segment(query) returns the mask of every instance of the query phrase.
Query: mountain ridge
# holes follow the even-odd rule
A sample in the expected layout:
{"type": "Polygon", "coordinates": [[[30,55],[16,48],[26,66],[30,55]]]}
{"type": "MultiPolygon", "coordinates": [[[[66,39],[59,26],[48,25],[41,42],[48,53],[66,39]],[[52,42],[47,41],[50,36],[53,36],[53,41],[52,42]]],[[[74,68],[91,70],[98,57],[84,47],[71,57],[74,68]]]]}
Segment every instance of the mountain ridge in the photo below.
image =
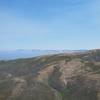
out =
{"type": "Polygon", "coordinates": [[[0,61],[0,100],[100,100],[100,50],[90,50],[90,51],[82,53],[76,53],[66,54],[68,53],[59,54],[44,56],[37,57],[31,58],[20,59],[8,61],[0,61]]]}

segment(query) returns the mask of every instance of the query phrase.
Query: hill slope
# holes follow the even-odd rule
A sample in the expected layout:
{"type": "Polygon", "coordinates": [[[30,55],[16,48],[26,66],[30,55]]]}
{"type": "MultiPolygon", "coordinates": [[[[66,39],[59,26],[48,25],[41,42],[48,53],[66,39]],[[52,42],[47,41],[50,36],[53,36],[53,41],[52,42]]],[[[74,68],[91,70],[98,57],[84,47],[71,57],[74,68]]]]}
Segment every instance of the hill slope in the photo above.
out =
{"type": "Polygon", "coordinates": [[[21,59],[9,61],[0,61],[0,100],[100,100],[100,50],[94,50],[89,52],[81,53],[63,54],[59,54],[48,56],[39,57],[26,59],[21,59]]]}

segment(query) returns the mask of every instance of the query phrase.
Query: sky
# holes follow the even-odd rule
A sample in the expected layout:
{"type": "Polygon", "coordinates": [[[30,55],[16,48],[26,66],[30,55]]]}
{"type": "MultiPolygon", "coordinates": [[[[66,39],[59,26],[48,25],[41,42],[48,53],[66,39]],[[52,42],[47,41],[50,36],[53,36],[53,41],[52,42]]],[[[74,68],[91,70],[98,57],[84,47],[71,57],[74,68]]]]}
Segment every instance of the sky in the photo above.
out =
{"type": "Polygon", "coordinates": [[[0,0],[0,50],[4,50],[25,49],[65,49],[69,50],[86,49],[91,49],[100,48],[100,0],[0,0]]]}

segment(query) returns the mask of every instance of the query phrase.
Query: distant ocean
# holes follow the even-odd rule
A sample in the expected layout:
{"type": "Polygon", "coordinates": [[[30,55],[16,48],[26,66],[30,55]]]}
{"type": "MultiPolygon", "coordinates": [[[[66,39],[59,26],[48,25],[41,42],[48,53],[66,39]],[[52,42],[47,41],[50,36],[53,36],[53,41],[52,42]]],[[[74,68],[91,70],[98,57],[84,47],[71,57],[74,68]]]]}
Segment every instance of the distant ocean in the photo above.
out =
{"type": "Polygon", "coordinates": [[[65,53],[79,52],[83,52],[87,50],[13,50],[5,51],[7,50],[3,51],[0,51],[0,60],[9,60],[13,59],[24,58],[35,57],[39,56],[52,54],[65,53]]]}

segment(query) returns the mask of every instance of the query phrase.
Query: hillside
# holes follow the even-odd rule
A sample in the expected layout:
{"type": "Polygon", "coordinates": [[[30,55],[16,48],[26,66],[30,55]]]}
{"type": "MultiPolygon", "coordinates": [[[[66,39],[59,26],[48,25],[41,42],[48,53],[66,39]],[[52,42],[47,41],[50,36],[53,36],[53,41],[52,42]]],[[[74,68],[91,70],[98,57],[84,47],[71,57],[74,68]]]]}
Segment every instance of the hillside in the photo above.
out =
{"type": "Polygon", "coordinates": [[[75,53],[67,54],[65,53],[52,55],[39,57],[24,59],[13,60],[5,61],[0,61],[0,100],[100,100],[100,50],[91,50],[91,51],[80,53],[75,53]]]}

